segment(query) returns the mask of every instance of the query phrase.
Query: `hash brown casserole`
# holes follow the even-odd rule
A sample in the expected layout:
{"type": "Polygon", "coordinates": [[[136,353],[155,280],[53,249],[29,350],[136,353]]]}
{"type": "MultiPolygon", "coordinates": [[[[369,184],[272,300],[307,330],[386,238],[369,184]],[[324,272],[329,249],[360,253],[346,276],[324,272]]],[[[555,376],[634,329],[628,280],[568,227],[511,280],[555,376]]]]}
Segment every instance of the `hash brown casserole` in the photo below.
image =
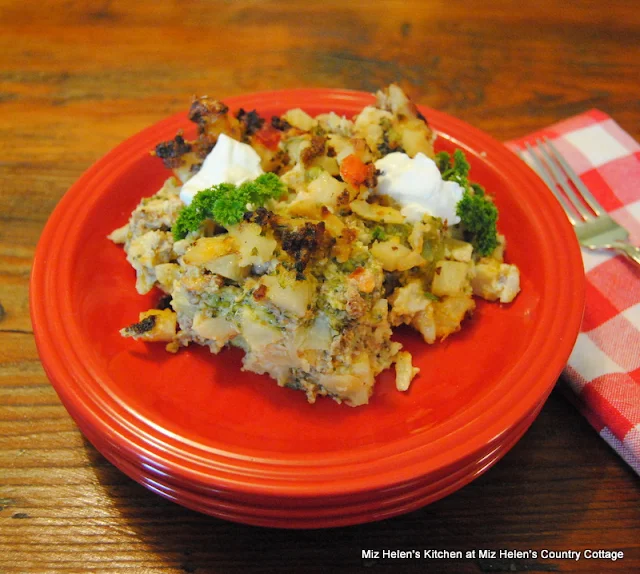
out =
{"type": "Polygon", "coordinates": [[[198,127],[198,138],[189,142],[179,133],[173,140],[159,144],[153,152],[173,173],[156,194],[141,201],[126,224],[108,237],[122,246],[136,273],[139,294],[157,287],[166,294],[158,308],[141,313],[137,322],[121,330],[124,336],[165,343],[172,353],[193,342],[207,347],[216,354],[229,344],[244,349],[243,369],[273,377],[279,385],[304,391],[310,403],[323,395],[355,407],[369,402],[377,374],[395,364],[397,389],[406,391],[418,370],[412,366],[412,356],[391,338],[393,326],[411,325],[429,345],[456,332],[475,307],[474,296],[509,304],[520,290],[518,267],[504,262],[505,239],[496,230],[497,209],[481,187],[467,180],[469,167],[462,154],[434,154],[435,132],[399,87],[392,85],[376,94],[376,105],[366,107],[353,119],[329,113],[312,118],[299,108],[268,120],[255,111],[231,110],[221,102],[205,96],[194,99],[188,116],[198,127]],[[454,181],[463,197],[455,206],[457,223],[403,207],[391,195],[380,192],[384,158],[421,158],[437,165],[443,181],[454,181]],[[258,177],[250,182],[217,184],[196,194],[188,207],[180,194],[203,168],[206,159],[224,138],[249,145],[257,154],[258,177]]]}

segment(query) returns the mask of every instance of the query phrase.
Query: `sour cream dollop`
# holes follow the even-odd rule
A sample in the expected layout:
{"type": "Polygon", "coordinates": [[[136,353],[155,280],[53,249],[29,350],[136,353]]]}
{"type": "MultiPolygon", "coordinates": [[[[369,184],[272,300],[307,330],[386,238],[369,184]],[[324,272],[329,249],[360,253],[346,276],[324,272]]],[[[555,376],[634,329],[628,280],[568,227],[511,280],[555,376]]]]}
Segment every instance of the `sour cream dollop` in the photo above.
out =
{"type": "Polygon", "coordinates": [[[264,173],[261,167],[261,158],[251,146],[233,139],[221,133],[214,147],[206,157],[199,171],[183,185],[180,194],[180,198],[186,205],[190,205],[194,197],[198,192],[217,184],[228,183],[239,185],[246,181],[252,180],[264,173]]]}
{"type": "Polygon", "coordinates": [[[389,196],[401,206],[401,213],[408,221],[413,222],[421,220],[424,214],[440,218],[447,221],[450,226],[461,222],[456,213],[456,205],[462,198],[464,190],[457,182],[443,181],[439,170],[435,162],[422,153],[417,153],[414,158],[410,158],[407,154],[399,152],[393,152],[375,162],[375,167],[382,172],[378,177],[377,193],[389,196]]]}

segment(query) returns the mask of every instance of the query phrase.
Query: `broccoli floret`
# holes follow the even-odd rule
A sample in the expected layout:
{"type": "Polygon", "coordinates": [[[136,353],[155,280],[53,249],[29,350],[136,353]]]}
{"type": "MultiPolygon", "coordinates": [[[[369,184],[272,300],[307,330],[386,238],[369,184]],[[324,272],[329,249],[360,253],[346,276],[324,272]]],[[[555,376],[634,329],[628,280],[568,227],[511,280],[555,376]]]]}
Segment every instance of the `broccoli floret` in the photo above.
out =
{"type": "Polygon", "coordinates": [[[445,151],[441,151],[436,154],[435,162],[441,174],[444,174],[446,170],[448,170],[451,166],[451,157],[449,153],[445,151]]]}
{"type": "Polygon", "coordinates": [[[491,254],[498,244],[496,223],[498,218],[498,211],[493,202],[486,196],[482,186],[469,180],[470,165],[461,149],[455,149],[453,156],[453,163],[451,156],[446,152],[440,152],[436,157],[436,162],[444,180],[457,182],[463,189],[464,193],[462,198],[456,207],[456,213],[460,218],[465,239],[472,243],[475,252],[484,256],[491,254]]]}
{"type": "Polygon", "coordinates": [[[463,197],[456,207],[456,213],[460,217],[465,237],[471,242],[476,252],[484,256],[491,254],[498,244],[497,237],[497,229],[496,224],[498,216],[498,212],[496,206],[486,196],[470,192],[467,188],[464,193],[463,197]]]}
{"type": "Polygon", "coordinates": [[[443,181],[453,181],[459,184],[463,187],[467,187],[469,184],[468,174],[469,176],[470,165],[461,149],[455,149],[453,156],[453,164],[451,161],[451,156],[446,152],[441,152],[436,155],[436,163],[441,173],[443,181]]]}
{"type": "Polygon", "coordinates": [[[197,212],[191,205],[183,208],[180,212],[177,220],[172,228],[173,237],[177,241],[187,236],[189,232],[198,230],[203,220],[197,212]]]}
{"type": "Polygon", "coordinates": [[[212,208],[213,220],[225,226],[239,223],[242,219],[244,214],[247,210],[247,204],[250,203],[239,197],[235,197],[232,195],[227,195],[221,197],[215,201],[212,208]]]}
{"type": "Polygon", "coordinates": [[[476,195],[483,196],[485,195],[485,191],[483,187],[479,184],[472,182],[470,185],[476,195]]]}
{"type": "Polygon", "coordinates": [[[264,206],[270,199],[280,199],[286,189],[279,177],[272,173],[267,173],[260,176],[253,181],[243,183],[239,186],[227,183],[223,183],[197,193],[194,197],[191,204],[182,209],[172,230],[175,240],[183,239],[189,232],[197,231],[205,220],[211,219],[224,226],[236,224],[240,222],[249,205],[254,209],[264,206]]]}
{"type": "Polygon", "coordinates": [[[237,189],[234,199],[242,200],[256,207],[264,206],[267,201],[271,199],[280,199],[286,189],[279,177],[273,173],[267,173],[259,176],[253,181],[246,182],[240,185],[237,189]]]}

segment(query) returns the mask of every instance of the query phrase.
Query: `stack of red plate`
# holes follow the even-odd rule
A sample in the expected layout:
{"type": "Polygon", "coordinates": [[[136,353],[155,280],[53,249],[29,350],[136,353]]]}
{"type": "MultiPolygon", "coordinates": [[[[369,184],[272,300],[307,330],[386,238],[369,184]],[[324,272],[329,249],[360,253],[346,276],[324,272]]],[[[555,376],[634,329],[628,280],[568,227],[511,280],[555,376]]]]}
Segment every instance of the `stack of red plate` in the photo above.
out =
{"type": "MultiPolygon", "coordinates": [[[[120,337],[118,331],[156,303],[159,295],[138,296],[134,287],[134,274],[122,250],[105,237],[125,222],[140,198],[153,194],[168,175],[161,162],[147,153],[158,142],[172,138],[180,127],[190,131],[185,115],[171,117],[126,141],[93,166],[63,198],[49,220],[39,244],[32,274],[31,306],[36,339],[43,364],[62,401],[85,435],[115,466],[156,493],[188,507],[226,519],[258,525],[292,528],[328,527],[377,520],[413,510],[453,492],[485,471],[510,449],[534,420],[567,360],[577,335],[583,309],[584,279],[579,248],[566,216],[540,180],[511,152],[485,134],[445,114],[424,108],[420,109],[440,135],[436,147],[449,151],[462,147],[471,162],[473,179],[483,184],[495,198],[500,211],[499,229],[508,237],[507,258],[521,269],[522,291],[511,305],[482,303],[461,332],[436,345],[426,346],[416,334],[400,330],[396,337],[408,348],[422,372],[405,394],[395,390],[392,372],[380,375],[371,404],[354,409],[323,398],[309,405],[303,393],[278,387],[270,378],[241,371],[241,352],[229,349],[216,356],[195,345],[174,355],[166,352],[161,344],[145,344],[120,337]]],[[[266,118],[298,106],[313,114],[329,111],[351,116],[373,101],[370,95],[347,91],[302,90],[242,96],[225,101],[232,108],[256,109],[266,118]]]]}

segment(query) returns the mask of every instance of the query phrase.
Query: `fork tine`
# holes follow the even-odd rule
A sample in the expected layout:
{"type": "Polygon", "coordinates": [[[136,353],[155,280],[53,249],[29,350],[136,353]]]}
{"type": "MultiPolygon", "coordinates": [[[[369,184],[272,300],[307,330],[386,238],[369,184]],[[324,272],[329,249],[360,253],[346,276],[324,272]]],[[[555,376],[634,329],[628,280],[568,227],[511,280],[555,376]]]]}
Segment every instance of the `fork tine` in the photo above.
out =
{"type": "Polygon", "coordinates": [[[571,204],[574,208],[585,221],[593,218],[592,214],[586,209],[571,187],[567,178],[558,166],[557,158],[552,158],[553,150],[550,154],[542,141],[538,139],[536,142],[538,148],[542,154],[548,167],[553,174],[554,178],[558,185],[562,188],[571,204]]]}
{"type": "Polygon", "coordinates": [[[573,170],[552,142],[545,136],[544,141],[554,153],[555,158],[562,167],[564,171],[579,191],[586,202],[597,215],[602,215],[605,210],[594,197],[582,181],[573,170]]]}
{"type": "MultiPolygon", "coordinates": [[[[525,146],[534,165],[533,166],[535,171],[539,175],[561,204],[568,218],[573,225],[576,225],[578,222],[574,216],[573,211],[566,201],[564,197],[559,193],[551,175],[547,169],[540,160],[530,144],[525,141],[525,146]]],[[[526,160],[521,152],[518,152],[521,158],[526,161],[526,160]]]]}

